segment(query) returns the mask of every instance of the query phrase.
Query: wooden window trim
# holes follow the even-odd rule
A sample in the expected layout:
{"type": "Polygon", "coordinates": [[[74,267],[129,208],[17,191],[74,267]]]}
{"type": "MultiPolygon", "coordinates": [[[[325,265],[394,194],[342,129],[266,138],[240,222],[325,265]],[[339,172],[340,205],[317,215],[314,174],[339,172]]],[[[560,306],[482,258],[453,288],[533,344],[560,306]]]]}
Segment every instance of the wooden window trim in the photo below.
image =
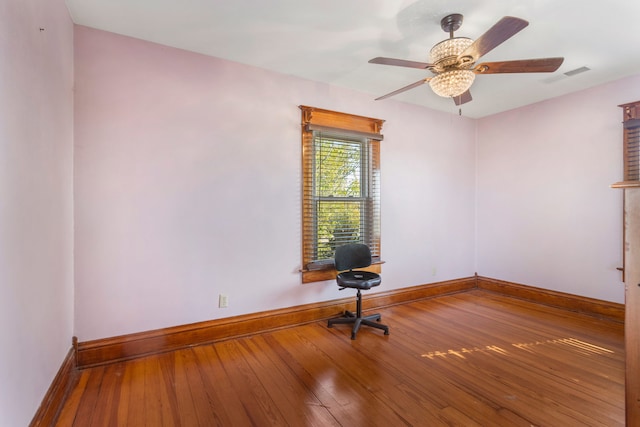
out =
{"type": "MultiPolygon", "coordinates": [[[[303,283],[307,283],[335,279],[337,273],[334,266],[330,263],[323,267],[316,266],[312,269],[308,269],[307,265],[312,261],[309,248],[312,244],[308,235],[305,231],[307,218],[311,218],[312,200],[308,183],[313,179],[313,170],[308,166],[309,162],[304,160],[310,155],[310,151],[313,140],[313,129],[320,127],[359,134],[368,138],[375,153],[374,158],[375,168],[379,171],[380,152],[379,141],[383,139],[381,131],[384,120],[344,113],[302,105],[298,107],[301,111],[302,155],[302,175],[303,179],[302,192],[302,262],[301,274],[303,283]]],[[[382,263],[378,257],[368,270],[380,273],[382,263]]],[[[380,251],[380,240],[378,235],[376,244],[380,251]]]]}
{"type": "Polygon", "coordinates": [[[612,185],[617,188],[627,188],[640,186],[640,178],[638,175],[639,160],[638,155],[638,133],[640,130],[640,101],[619,105],[623,110],[623,162],[624,170],[623,181],[612,185]]]}
{"type": "MultiPolygon", "coordinates": [[[[640,130],[640,101],[619,105],[623,110],[623,181],[612,184],[611,188],[626,189],[640,187],[640,178],[638,175],[638,169],[640,160],[638,156],[638,133],[640,130]]],[[[617,268],[622,274],[622,281],[626,282],[627,252],[627,227],[623,209],[622,267],[617,268]]],[[[623,206],[626,206],[626,190],[623,194],[623,206]]]]}

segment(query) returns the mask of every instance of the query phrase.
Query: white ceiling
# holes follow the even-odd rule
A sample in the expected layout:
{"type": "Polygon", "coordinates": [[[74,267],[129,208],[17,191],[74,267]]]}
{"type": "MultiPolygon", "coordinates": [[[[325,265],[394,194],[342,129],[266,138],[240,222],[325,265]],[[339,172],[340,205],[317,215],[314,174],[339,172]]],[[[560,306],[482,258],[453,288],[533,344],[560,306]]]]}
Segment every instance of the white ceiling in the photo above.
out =
{"type": "MultiPolygon", "coordinates": [[[[556,73],[479,75],[471,88],[473,101],[462,106],[462,115],[478,118],[640,73],[640,0],[528,0],[524,1],[502,0],[66,0],[73,20],[78,24],[255,66],[303,78],[357,90],[371,95],[372,99],[431,75],[430,71],[371,64],[367,60],[379,56],[427,62],[431,46],[449,36],[440,27],[441,18],[451,13],[464,14],[464,23],[456,35],[476,39],[503,16],[515,16],[530,21],[529,26],[483,57],[479,62],[563,56],[566,60],[556,73]],[[568,78],[564,73],[585,66],[592,70],[568,78]]],[[[391,98],[447,112],[459,111],[453,102],[433,94],[427,84],[391,98]]],[[[630,88],[629,102],[640,98],[640,88],[630,88]]]]}

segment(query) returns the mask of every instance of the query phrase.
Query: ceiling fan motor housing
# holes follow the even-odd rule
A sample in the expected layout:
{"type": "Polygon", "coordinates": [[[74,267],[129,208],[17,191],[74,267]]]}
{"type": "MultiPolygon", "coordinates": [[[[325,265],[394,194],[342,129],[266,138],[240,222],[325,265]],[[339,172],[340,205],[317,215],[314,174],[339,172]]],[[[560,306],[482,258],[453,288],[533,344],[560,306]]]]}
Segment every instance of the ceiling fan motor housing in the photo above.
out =
{"type": "Polygon", "coordinates": [[[449,33],[451,38],[453,38],[453,32],[458,30],[461,26],[463,21],[463,15],[458,13],[454,13],[446,16],[441,20],[441,27],[445,32],[449,33]]]}

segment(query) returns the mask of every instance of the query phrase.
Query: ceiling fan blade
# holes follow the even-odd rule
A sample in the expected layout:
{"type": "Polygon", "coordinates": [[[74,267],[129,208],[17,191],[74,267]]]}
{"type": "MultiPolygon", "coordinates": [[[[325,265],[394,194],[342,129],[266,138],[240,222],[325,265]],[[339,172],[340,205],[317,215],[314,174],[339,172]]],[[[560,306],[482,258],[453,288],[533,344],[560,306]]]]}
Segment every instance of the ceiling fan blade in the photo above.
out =
{"type": "Polygon", "coordinates": [[[392,92],[377,98],[374,100],[381,100],[398,94],[414,88],[426,83],[430,80],[430,78],[426,78],[418,81],[409,85],[392,92]]]}
{"type": "Polygon", "coordinates": [[[470,91],[468,90],[456,97],[453,97],[456,106],[457,105],[458,106],[466,103],[472,101],[472,97],[470,91]]]}
{"type": "Polygon", "coordinates": [[[554,58],[547,58],[520,60],[482,63],[476,66],[473,71],[477,74],[517,73],[528,73],[553,72],[557,70],[563,62],[564,58],[560,57],[554,58]]]}
{"type": "Polygon", "coordinates": [[[406,60],[390,58],[381,57],[377,57],[368,61],[369,63],[387,65],[400,66],[413,68],[424,69],[429,69],[433,67],[433,64],[414,61],[410,61],[406,60]]]}
{"type": "Polygon", "coordinates": [[[487,53],[520,31],[530,24],[522,19],[514,17],[505,16],[486,32],[472,43],[467,49],[460,54],[458,58],[472,57],[474,62],[487,53]]]}

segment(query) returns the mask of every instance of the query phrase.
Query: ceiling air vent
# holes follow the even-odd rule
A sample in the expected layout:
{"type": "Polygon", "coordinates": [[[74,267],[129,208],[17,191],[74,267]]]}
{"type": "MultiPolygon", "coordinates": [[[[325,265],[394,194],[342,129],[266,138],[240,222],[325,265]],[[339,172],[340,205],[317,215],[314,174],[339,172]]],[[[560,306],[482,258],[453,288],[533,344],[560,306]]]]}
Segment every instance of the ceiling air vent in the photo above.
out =
{"type": "Polygon", "coordinates": [[[589,68],[585,66],[579,68],[565,72],[564,75],[571,77],[572,76],[585,72],[590,70],[590,68],[589,68]]]}

